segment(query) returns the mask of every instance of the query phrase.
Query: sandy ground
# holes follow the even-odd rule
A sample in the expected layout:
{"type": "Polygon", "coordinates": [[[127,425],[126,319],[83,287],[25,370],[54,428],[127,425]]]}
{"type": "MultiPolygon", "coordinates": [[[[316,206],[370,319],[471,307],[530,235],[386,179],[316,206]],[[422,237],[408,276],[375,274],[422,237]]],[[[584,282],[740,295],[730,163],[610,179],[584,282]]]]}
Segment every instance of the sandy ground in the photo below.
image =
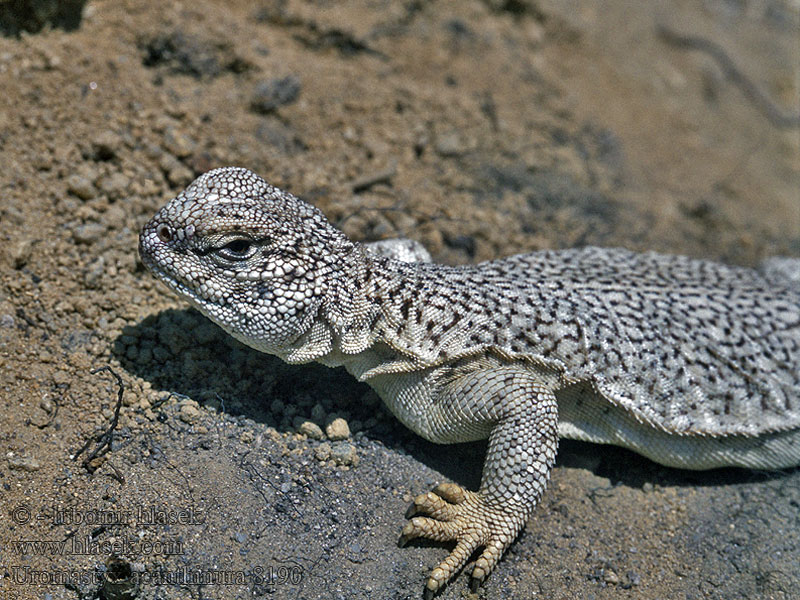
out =
{"type": "MultiPolygon", "coordinates": [[[[594,244],[682,253],[750,266],[776,253],[800,257],[800,130],[779,125],[711,52],[672,45],[655,33],[658,25],[712,42],[784,113],[800,108],[800,5],[793,0],[673,2],[487,0],[483,2],[356,1],[167,2],[99,0],[86,3],[76,29],[52,28],[0,38],[0,241],[0,598],[86,599],[129,569],[140,576],[139,598],[419,598],[426,574],[447,552],[435,544],[394,547],[411,497],[448,478],[475,487],[480,475],[482,445],[442,447],[426,443],[392,420],[371,391],[342,372],[317,366],[292,367],[243,347],[173,297],[144,270],[136,255],[138,230],[159,206],[207,169],[230,164],[249,167],[274,183],[314,203],[356,240],[404,236],[422,240],[438,260],[458,265],[530,250],[594,244]],[[350,436],[330,440],[323,430],[337,417],[347,421],[350,436]],[[89,373],[103,364],[111,366],[125,384],[117,418],[118,385],[110,373],[89,373]],[[102,455],[84,463],[101,441],[111,441],[102,455]],[[99,438],[114,423],[114,438],[99,438]]],[[[551,485],[538,510],[483,589],[469,595],[465,574],[453,581],[440,598],[792,598],[800,587],[800,473],[686,472],[666,469],[622,450],[564,442],[551,485]]],[[[106,598],[126,598],[122,583],[105,589],[106,598]]]]}

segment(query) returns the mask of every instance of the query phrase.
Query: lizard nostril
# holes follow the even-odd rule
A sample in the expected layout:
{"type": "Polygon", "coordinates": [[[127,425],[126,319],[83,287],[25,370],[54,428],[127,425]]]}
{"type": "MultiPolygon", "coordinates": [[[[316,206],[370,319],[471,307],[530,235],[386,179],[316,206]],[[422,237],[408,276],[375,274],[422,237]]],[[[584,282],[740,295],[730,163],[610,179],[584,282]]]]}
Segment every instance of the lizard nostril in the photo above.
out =
{"type": "Polygon", "coordinates": [[[159,239],[163,242],[168,242],[172,240],[173,236],[172,230],[167,225],[163,224],[157,228],[156,233],[159,239]]]}

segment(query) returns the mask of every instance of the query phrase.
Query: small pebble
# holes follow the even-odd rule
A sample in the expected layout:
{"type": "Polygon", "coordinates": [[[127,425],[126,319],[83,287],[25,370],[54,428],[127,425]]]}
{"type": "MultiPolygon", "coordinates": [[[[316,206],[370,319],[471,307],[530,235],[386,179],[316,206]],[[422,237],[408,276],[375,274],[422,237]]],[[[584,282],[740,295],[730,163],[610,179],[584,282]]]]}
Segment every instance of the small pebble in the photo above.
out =
{"type": "Polygon", "coordinates": [[[194,150],[196,143],[182,132],[170,126],[164,134],[163,143],[168,152],[179,158],[184,158],[190,155],[194,150]]]}
{"type": "Polygon", "coordinates": [[[324,462],[330,459],[331,455],[331,446],[328,442],[323,442],[314,450],[315,458],[320,461],[324,462]]]}
{"type": "Polygon", "coordinates": [[[299,79],[292,75],[286,77],[271,79],[258,84],[251,100],[251,107],[257,112],[266,114],[272,112],[280,106],[291,103],[296,100],[300,92],[301,86],[299,79]]]}
{"type": "Polygon", "coordinates": [[[196,423],[200,416],[200,411],[196,402],[192,400],[183,400],[180,404],[180,409],[179,411],[180,419],[188,424],[192,424],[196,423]]]}
{"type": "Polygon", "coordinates": [[[16,470],[21,470],[29,472],[38,471],[41,467],[39,461],[34,457],[30,455],[19,455],[13,454],[7,457],[9,469],[16,470]]]}
{"type": "Polygon", "coordinates": [[[326,437],[320,426],[315,423],[311,421],[305,420],[298,428],[298,432],[307,436],[308,438],[316,440],[322,440],[326,437]]]}
{"type": "Polygon", "coordinates": [[[105,260],[103,256],[99,256],[89,264],[84,274],[84,282],[87,287],[92,288],[97,288],[101,278],[105,270],[105,260]]]}
{"type": "Polygon", "coordinates": [[[99,223],[86,223],[77,226],[72,231],[72,236],[77,243],[92,244],[98,241],[106,232],[106,227],[99,223]]]}
{"type": "Polygon", "coordinates": [[[126,193],[130,184],[130,180],[126,176],[119,172],[115,172],[107,176],[101,178],[98,182],[98,186],[102,192],[108,196],[112,200],[118,199],[126,195],[126,193]]]}
{"type": "Polygon", "coordinates": [[[313,420],[317,422],[321,422],[325,421],[327,416],[326,412],[324,408],[321,403],[316,403],[313,407],[311,411],[311,416],[313,420]]]}
{"type": "Polygon", "coordinates": [[[16,269],[20,269],[28,263],[32,254],[34,244],[34,240],[30,238],[26,238],[12,243],[11,248],[11,256],[14,268],[16,269]]]}
{"type": "Polygon", "coordinates": [[[359,460],[355,447],[348,443],[334,443],[331,447],[331,457],[337,465],[341,465],[354,466],[358,464],[359,460]]]}
{"type": "Polygon", "coordinates": [[[89,200],[95,197],[97,193],[96,189],[92,182],[87,178],[78,174],[72,174],[66,180],[68,192],[76,196],[82,200],[89,200]]]}
{"type": "Polygon", "coordinates": [[[641,576],[637,572],[629,571],[627,575],[628,582],[631,587],[635,586],[639,586],[641,583],[641,576]]]}
{"type": "Polygon", "coordinates": [[[331,441],[337,441],[346,439],[350,437],[350,430],[346,421],[341,418],[335,418],[326,428],[326,434],[331,441]]]}
{"type": "Polygon", "coordinates": [[[122,142],[120,137],[112,131],[107,130],[98,134],[91,142],[95,160],[106,161],[114,158],[120,147],[122,142]]]}
{"type": "Polygon", "coordinates": [[[194,177],[194,173],[180,162],[174,162],[167,172],[167,178],[170,183],[175,186],[183,186],[188,184],[194,177]]]}
{"type": "Polygon", "coordinates": [[[617,585],[620,580],[618,576],[613,570],[609,569],[604,572],[603,580],[607,583],[617,585]]]}
{"type": "Polygon", "coordinates": [[[451,131],[438,136],[435,143],[436,152],[443,157],[451,157],[463,155],[471,150],[473,145],[468,141],[457,131],[451,131]]]}

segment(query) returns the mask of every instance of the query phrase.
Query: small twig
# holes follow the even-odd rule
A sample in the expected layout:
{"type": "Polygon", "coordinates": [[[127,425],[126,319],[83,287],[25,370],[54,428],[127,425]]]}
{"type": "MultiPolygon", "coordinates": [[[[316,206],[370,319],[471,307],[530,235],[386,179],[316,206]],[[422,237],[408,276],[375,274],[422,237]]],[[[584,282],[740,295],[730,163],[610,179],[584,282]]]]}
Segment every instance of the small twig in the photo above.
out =
{"type": "Polygon", "coordinates": [[[702,51],[711,56],[718,64],[727,78],[731,80],[741,91],[765,116],[777,128],[800,128],[800,114],[795,114],[784,111],[774,103],[767,93],[754,84],[734,63],[725,51],[718,45],[704,38],[680,34],[661,24],[656,26],[657,34],[666,42],[675,47],[702,51]]]}
{"type": "Polygon", "coordinates": [[[171,392],[166,396],[159,399],[151,405],[151,409],[154,410],[161,407],[161,406],[174,397],[180,400],[187,400],[191,397],[175,392],[171,392]]]}
{"type": "Polygon", "coordinates": [[[97,469],[90,464],[94,459],[104,455],[110,451],[112,446],[113,436],[119,421],[119,414],[121,409],[124,391],[124,383],[121,377],[109,366],[103,366],[90,371],[90,374],[96,374],[107,370],[117,381],[118,387],[118,396],[113,417],[109,426],[106,430],[91,437],[86,442],[72,457],[75,460],[94,443],[98,444],[93,451],[82,461],[82,465],[90,472],[92,473],[97,469]]]}
{"type": "MultiPolygon", "coordinates": [[[[189,478],[178,466],[170,461],[164,453],[163,451],[159,451],[158,459],[164,463],[181,477],[186,485],[185,492],[192,504],[197,504],[193,494],[193,486],[189,478]]],[[[174,483],[174,480],[169,479],[170,483],[174,483]]]]}
{"type": "Polygon", "coordinates": [[[110,461],[106,461],[106,464],[110,467],[113,472],[111,475],[112,478],[116,480],[121,484],[124,485],[126,481],[124,476],[110,461]]]}
{"type": "Polygon", "coordinates": [[[363,175],[352,182],[350,186],[354,193],[364,191],[379,183],[390,183],[392,178],[397,174],[397,160],[392,160],[388,166],[382,169],[363,175]]]}

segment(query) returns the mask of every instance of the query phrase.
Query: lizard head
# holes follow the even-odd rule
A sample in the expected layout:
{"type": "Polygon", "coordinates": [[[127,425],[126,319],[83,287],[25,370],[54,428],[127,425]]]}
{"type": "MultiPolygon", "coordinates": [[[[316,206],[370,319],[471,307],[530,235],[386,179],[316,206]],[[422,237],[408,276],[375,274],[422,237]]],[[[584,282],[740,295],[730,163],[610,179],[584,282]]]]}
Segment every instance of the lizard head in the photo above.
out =
{"type": "Polygon", "coordinates": [[[202,175],[177,197],[167,203],[144,227],[140,235],[139,250],[143,263],[162,281],[239,340],[260,350],[279,355],[310,328],[328,291],[329,283],[355,246],[330,224],[319,210],[270,184],[246,169],[230,167],[213,170],[202,175]]]}

